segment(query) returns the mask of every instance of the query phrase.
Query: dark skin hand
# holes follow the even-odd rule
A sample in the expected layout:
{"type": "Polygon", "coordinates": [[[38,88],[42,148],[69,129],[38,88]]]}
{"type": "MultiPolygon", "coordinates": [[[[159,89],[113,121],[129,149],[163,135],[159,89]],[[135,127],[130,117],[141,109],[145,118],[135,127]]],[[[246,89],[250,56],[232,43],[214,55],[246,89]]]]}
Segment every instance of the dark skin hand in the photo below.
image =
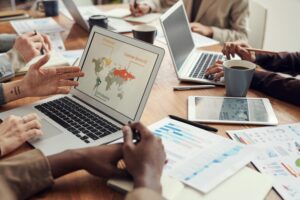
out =
{"type": "Polygon", "coordinates": [[[122,150],[122,144],[114,144],[110,145],[100,146],[74,150],[68,150],[58,154],[53,155],[48,157],[53,177],[57,178],[66,174],[79,170],[85,170],[94,175],[103,178],[124,178],[128,177],[128,173],[124,170],[118,169],[117,166],[117,162],[121,159],[123,155],[122,150]]]}
{"type": "Polygon", "coordinates": [[[140,123],[136,123],[129,126],[125,126],[123,129],[124,139],[124,144],[116,144],[73,150],[68,150],[61,153],[50,156],[48,156],[48,159],[53,177],[57,178],[66,174],[79,170],[85,170],[96,176],[104,178],[128,178],[129,176],[128,171],[133,178],[135,188],[142,187],[147,187],[161,193],[162,190],[160,180],[166,159],[166,156],[163,145],[160,138],[155,137],[145,126],[140,123]],[[138,144],[133,144],[133,136],[131,128],[135,129],[140,132],[141,140],[138,144]],[[122,158],[124,159],[127,171],[117,168],[117,164],[122,158]]]}
{"type": "Polygon", "coordinates": [[[128,171],[132,176],[134,180],[134,188],[142,187],[146,187],[154,190],[161,193],[161,186],[160,179],[166,159],[166,155],[164,149],[161,139],[154,136],[145,126],[140,123],[135,123],[128,126],[124,126],[123,129],[124,138],[123,153],[125,163],[128,171]],[[131,128],[135,129],[140,132],[141,137],[141,141],[137,144],[133,144],[133,133],[131,128]]]}
{"type": "MultiPolygon", "coordinates": [[[[251,62],[255,62],[256,58],[256,57],[255,53],[248,51],[247,48],[250,48],[250,45],[244,42],[240,42],[239,41],[235,42],[228,42],[223,45],[222,53],[226,56],[228,60],[229,60],[235,56],[235,54],[236,54],[241,57],[242,60],[246,60],[251,62]]],[[[223,62],[222,61],[218,61],[212,66],[211,66],[206,70],[205,75],[214,75],[214,81],[219,81],[224,75],[223,67],[222,66],[223,62]]]]}

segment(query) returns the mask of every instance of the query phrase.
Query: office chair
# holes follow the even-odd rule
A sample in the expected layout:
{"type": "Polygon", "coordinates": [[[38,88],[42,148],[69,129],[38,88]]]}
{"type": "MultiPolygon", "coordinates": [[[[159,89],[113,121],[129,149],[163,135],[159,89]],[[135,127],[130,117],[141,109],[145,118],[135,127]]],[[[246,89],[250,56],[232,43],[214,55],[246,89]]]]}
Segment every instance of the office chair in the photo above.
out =
{"type": "Polygon", "coordinates": [[[255,48],[260,48],[261,50],[264,46],[264,42],[266,26],[267,18],[267,11],[260,3],[255,0],[250,0],[249,2],[249,6],[250,16],[249,23],[250,29],[248,37],[248,41],[251,46],[255,48]]]}

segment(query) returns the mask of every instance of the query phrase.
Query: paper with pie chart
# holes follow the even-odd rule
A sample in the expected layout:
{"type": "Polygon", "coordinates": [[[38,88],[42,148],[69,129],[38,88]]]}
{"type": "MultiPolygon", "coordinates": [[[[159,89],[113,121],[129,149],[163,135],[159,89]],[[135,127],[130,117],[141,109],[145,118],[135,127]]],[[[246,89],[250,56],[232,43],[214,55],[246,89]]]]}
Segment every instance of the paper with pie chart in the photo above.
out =
{"type": "Polygon", "coordinates": [[[130,118],[133,120],[143,95],[150,76],[155,64],[158,55],[148,51],[111,38],[105,37],[99,34],[95,33],[92,43],[86,56],[82,70],[85,72],[85,77],[80,79],[79,80],[79,85],[77,88],[92,97],[130,118]]]}
{"type": "Polygon", "coordinates": [[[296,124],[291,124],[272,127],[257,128],[244,130],[232,131],[227,131],[231,138],[242,143],[256,147],[259,153],[256,156],[252,161],[259,171],[262,173],[272,176],[273,180],[273,186],[284,199],[291,200],[300,200],[300,123],[296,124]]]}

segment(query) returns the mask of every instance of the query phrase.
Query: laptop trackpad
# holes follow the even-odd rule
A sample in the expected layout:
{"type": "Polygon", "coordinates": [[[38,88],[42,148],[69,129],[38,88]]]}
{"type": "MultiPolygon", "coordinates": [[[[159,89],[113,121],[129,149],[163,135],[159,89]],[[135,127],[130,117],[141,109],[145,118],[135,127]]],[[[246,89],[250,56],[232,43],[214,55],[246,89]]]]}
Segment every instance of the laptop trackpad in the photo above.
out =
{"type": "Polygon", "coordinates": [[[42,130],[44,134],[41,136],[35,138],[29,141],[31,142],[35,142],[39,140],[43,140],[48,139],[55,136],[59,135],[63,132],[61,130],[51,124],[46,120],[45,119],[41,119],[42,130]]]}

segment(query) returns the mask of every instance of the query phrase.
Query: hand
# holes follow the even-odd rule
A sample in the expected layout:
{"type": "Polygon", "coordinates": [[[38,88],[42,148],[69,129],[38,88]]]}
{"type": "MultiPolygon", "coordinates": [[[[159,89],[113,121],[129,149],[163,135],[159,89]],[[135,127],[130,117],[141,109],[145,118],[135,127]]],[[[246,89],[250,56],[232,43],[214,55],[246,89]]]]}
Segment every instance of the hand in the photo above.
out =
{"type": "Polygon", "coordinates": [[[145,4],[137,4],[137,6],[135,9],[134,4],[130,4],[130,10],[132,15],[136,17],[142,16],[146,14],[151,12],[151,7],[149,5],[145,4]]]}
{"type": "Polygon", "coordinates": [[[37,115],[35,114],[30,114],[23,117],[12,116],[14,115],[7,117],[0,126],[0,156],[3,156],[11,152],[16,149],[28,140],[36,136],[42,135],[41,126],[37,115]]]}
{"type": "Polygon", "coordinates": [[[26,63],[30,61],[33,58],[40,54],[40,52],[42,48],[47,52],[48,52],[52,49],[50,40],[48,36],[43,34],[33,32],[29,32],[22,35],[17,38],[13,47],[20,55],[26,63]]]}
{"type": "Polygon", "coordinates": [[[212,79],[215,81],[220,81],[220,80],[224,75],[223,67],[222,66],[223,62],[221,61],[217,61],[214,65],[208,68],[207,69],[205,73],[205,75],[213,75],[214,78],[212,79]]]}
{"type": "Polygon", "coordinates": [[[227,58],[228,60],[236,54],[242,58],[244,60],[250,61],[251,62],[255,62],[256,58],[255,53],[249,51],[245,48],[251,48],[250,45],[244,42],[228,42],[224,44],[222,52],[227,58]]]}
{"type": "Polygon", "coordinates": [[[123,126],[124,139],[123,154],[126,167],[129,173],[133,176],[134,182],[134,187],[147,187],[152,189],[158,192],[161,192],[161,187],[160,178],[162,174],[163,167],[166,160],[166,156],[163,145],[160,138],[155,137],[147,128],[140,123],[136,123],[131,125],[131,127],[127,126],[123,126]],[[133,144],[133,136],[131,128],[135,129],[140,132],[141,136],[141,141],[137,144],[133,144]]]}
{"type": "Polygon", "coordinates": [[[213,36],[213,29],[211,27],[203,25],[199,23],[192,23],[190,24],[191,28],[192,31],[202,35],[208,37],[212,38],[213,36]]]}
{"type": "Polygon", "coordinates": [[[47,54],[36,63],[31,66],[22,81],[24,89],[25,96],[44,96],[56,94],[65,94],[69,93],[70,89],[64,86],[79,86],[77,81],[70,80],[76,77],[80,77],[84,76],[84,73],[80,71],[80,67],[64,66],[53,68],[41,68],[49,59],[49,55],[47,54]]]}
{"type": "Polygon", "coordinates": [[[117,164],[120,159],[122,159],[123,155],[122,148],[122,144],[111,144],[113,145],[108,145],[88,148],[82,149],[77,151],[82,155],[83,158],[81,162],[84,164],[83,169],[87,170],[90,173],[96,176],[104,178],[121,178],[128,177],[128,173],[125,171],[117,168],[117,164]]]}
{"type": "Polygon", "coordinates": [[[104,178],[121,178],[128,177],[128,173],[124,170],[117,169],[117,162],[123,157],[122,148],[122,144],[114,144],[112,145],[106,145],[80,149],[76,150],[70,150],[54,155],[48,157],[52,172],[54,178],[56,178],[74,171],[83,169],[96,176],[104,178]]]}

